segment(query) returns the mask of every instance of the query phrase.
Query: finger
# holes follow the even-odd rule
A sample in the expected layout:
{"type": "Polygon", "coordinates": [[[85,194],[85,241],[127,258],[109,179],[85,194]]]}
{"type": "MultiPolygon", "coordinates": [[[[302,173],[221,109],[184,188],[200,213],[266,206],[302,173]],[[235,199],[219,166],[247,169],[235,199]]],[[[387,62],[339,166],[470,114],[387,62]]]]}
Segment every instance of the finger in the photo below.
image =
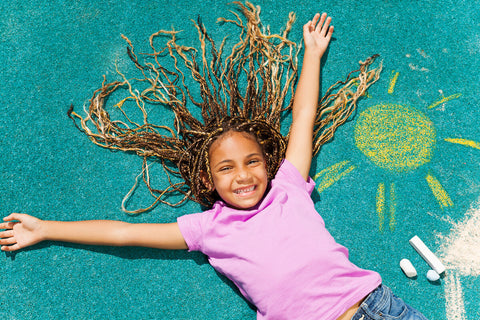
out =
{"type": "Polygon", "coordinates": [[[0,245],[4,246],[7,245],[12,245],[17,243],[16,239],[13,237],[9,237],[11,238],[0,239],[0,245]]]}
{"type": "Polygon", "coordinates": [[[0,229],[13,229],[14,225],[18,223],[16,222],[7,222],[5,223],[0,223],[0,229]]]}
{"type": "Polygon", "coordinates": [[[21,247],[17,244],[13,244],[15,245],[1,246],[1,250],[6,252],[10,252],[15,251],[21,249],[21,247]]]}
{"type": "Polygon", "coordinates": [[[14,236],[14,234],[13,230],[6,230],[8,231],[4,231],[0,232],[0,240],[5,238],[9,238],[14,236]]]}
{"type": "Polygon", "coordinates": [[[330,28],[329,27],[332,19],[330,18],[332,17],[329,17],[324,21],[324,25],[322,27],[321,32],[320,32],[322,36],[326,36],[329,31],[330,28]]]}
{"type": "Polygon", "coordinates": [[[320,17],[320,14],[318,13],[316,13],[311,21],[311,27],[313,27],[313,31],[314,30],[317,24],[320,17]]]}
{"type": "Polygon", "coordinates": [[[323,31],[323,27],[324,23],[327,18],[327,14],[326,13],[322,13],[321,17],[320,15],[320,19],[319,23],[316,26],[316,30],[317,32],[321,32],[323,31]]]}
{"type": "Polygon", "coordinates": [[[334,31],[334,27],[332,26],[330,26],[327,36],[327,38],[331,38],[334,31]]]}

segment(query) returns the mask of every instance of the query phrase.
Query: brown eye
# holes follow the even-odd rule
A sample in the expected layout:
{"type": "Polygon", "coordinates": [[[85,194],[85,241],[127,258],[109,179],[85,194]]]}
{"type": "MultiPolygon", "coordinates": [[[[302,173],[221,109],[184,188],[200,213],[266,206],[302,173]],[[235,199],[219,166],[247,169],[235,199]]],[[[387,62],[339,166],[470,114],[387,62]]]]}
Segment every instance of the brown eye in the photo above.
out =
{"type": "Polygon", "coordinates": [[[252,159],[248,161],[249,166],[250,165],[254,165],[260,163],[260,160],[256,159],[252,159]]]}

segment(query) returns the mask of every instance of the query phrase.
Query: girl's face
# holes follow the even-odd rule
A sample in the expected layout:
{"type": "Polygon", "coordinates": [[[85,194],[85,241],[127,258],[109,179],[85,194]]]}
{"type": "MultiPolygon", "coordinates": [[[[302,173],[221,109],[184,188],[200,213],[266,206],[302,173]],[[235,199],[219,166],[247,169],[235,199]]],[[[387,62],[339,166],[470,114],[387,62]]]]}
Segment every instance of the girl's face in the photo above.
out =
{"type": "Polygon", "coordinates": [[[229,131],[223,135],[212,144],[209,151],[210,168],[213,180],[214,188],[222,199],[230,206],[240,209],[248,209],[260,202],[264,195],[268,185],[268,181],[265,161],[261,147],[253,137],[247,133],[229,131]]]}

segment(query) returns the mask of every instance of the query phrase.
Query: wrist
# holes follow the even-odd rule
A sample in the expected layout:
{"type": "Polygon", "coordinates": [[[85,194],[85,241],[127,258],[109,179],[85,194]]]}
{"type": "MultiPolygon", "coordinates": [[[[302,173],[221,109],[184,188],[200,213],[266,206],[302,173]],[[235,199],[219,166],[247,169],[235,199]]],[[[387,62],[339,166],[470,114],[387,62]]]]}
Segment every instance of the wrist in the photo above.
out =
{"type": "Polygon", "coordinates": [[[324,52],[319,50],[310,49],[306,48],[304,52],[304,60],[311,60],[312,62],[316,61],[320,62],[324,52]]]}
{"type": "Polygon", "coordinates": [[[38,222],[38,231],[39,241],[53,240],[51,236],[51,230],[50,232],[51,223],[50,221],[40,220],[38,222]]]}

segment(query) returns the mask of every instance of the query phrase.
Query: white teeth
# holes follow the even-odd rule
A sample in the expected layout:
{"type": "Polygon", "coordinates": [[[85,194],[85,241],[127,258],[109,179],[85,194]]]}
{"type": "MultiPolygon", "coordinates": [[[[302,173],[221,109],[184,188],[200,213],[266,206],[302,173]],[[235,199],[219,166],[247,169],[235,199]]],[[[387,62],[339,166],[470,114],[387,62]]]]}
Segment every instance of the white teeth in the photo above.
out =
{"type": "Polygon", "coordinates": [[[238,189],[234,191],[237,194],[245,193],[253,191],[255,188],[255,186],[250,186],[252,187],[242,189],[238,189]]]}

